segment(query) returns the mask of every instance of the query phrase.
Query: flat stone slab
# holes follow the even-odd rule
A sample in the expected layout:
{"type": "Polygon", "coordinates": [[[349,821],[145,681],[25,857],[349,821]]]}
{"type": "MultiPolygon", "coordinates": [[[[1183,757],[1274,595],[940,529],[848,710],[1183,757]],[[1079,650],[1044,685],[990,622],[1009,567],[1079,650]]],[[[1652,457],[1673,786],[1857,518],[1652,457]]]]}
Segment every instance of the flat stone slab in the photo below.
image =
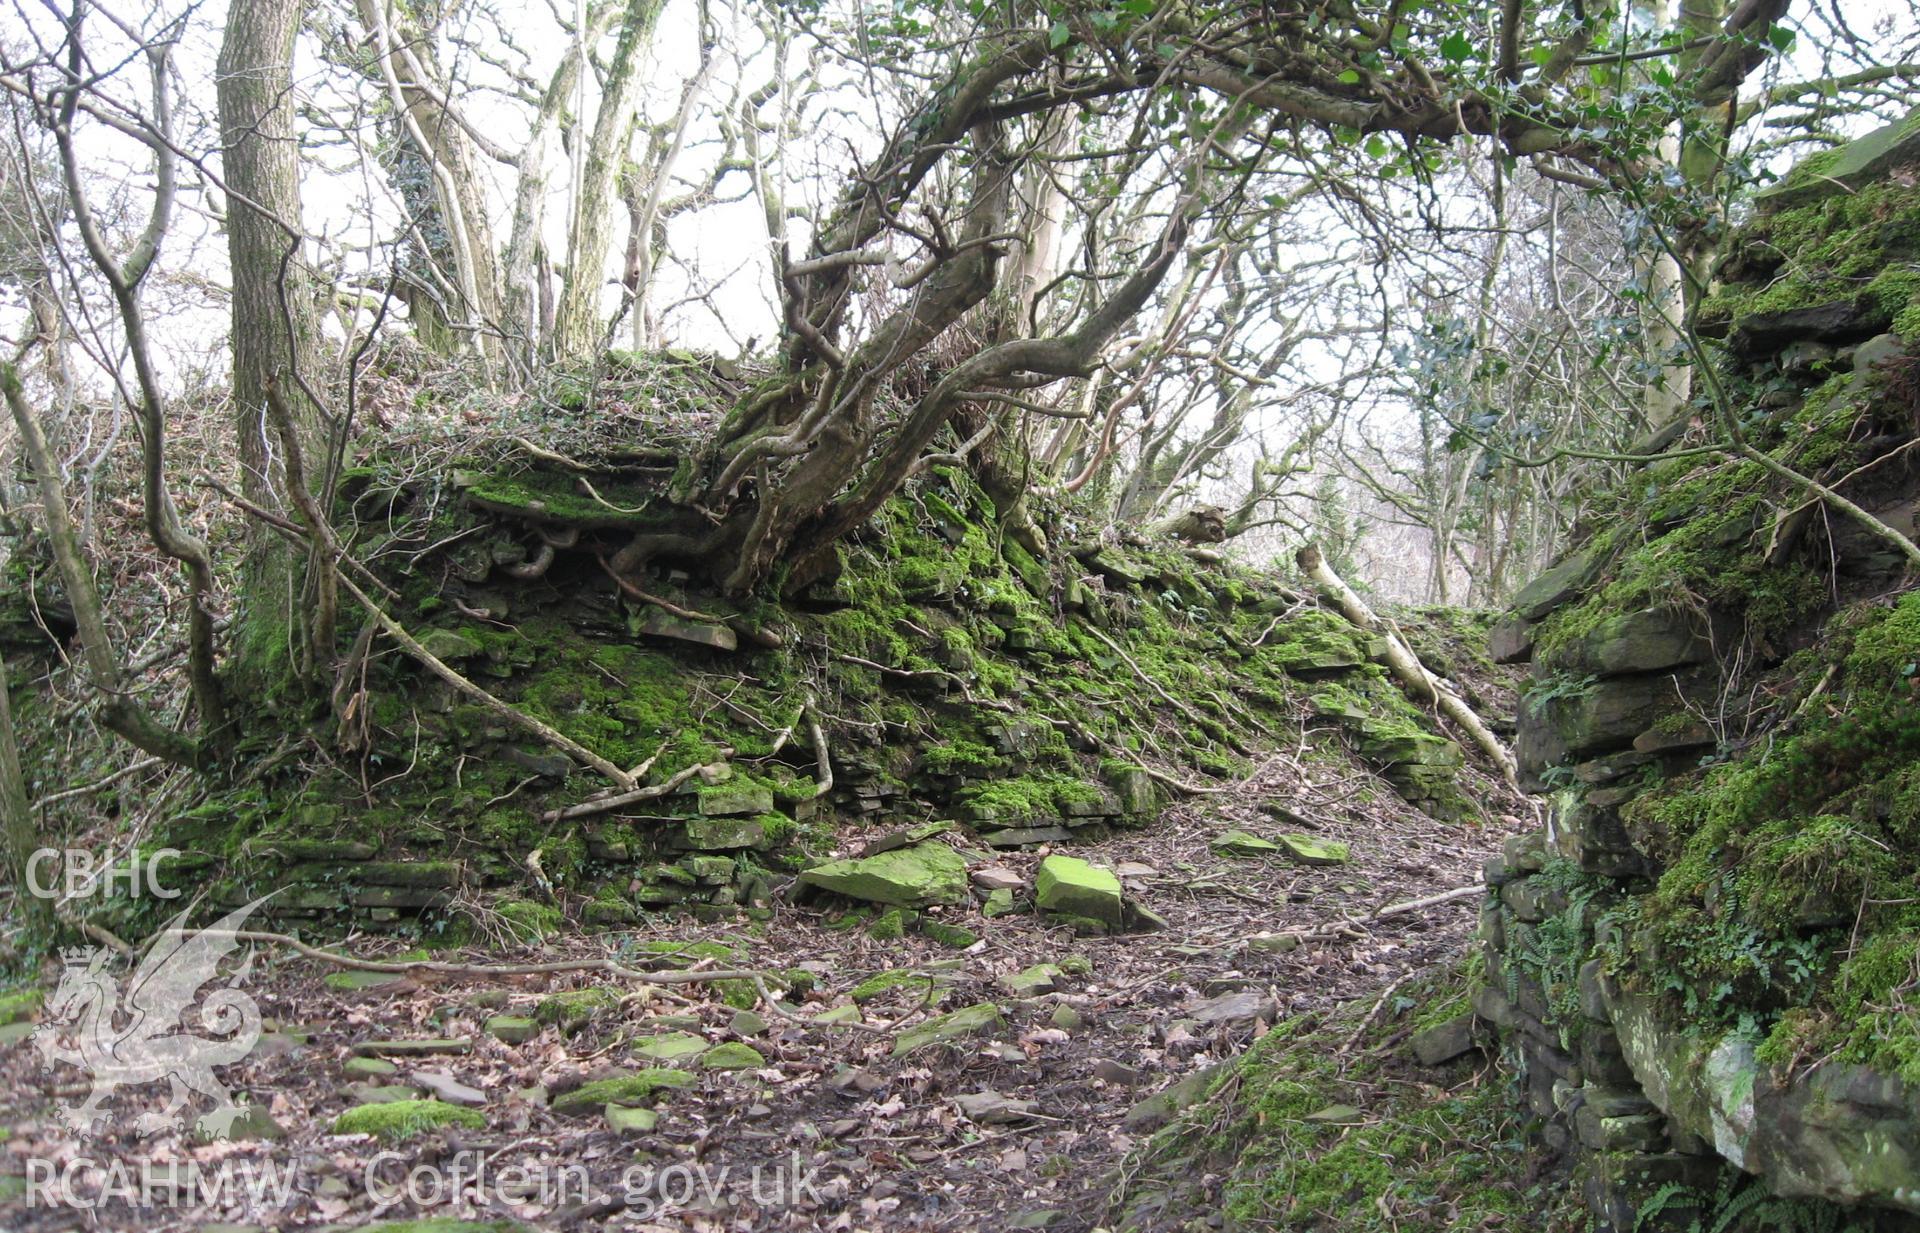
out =
{"type": "Polygon", "coordinates": [[[1474,1035],[1475,1015],[1470,1009],[1448,1020],[1414,1033],[1409,1039],[1408,1044],[1417,1061],[1424,1066],[1433,1067],[1442,1065],[1477,1049],[1478,1045],[1474,1035]]]}
{"type": "Polygon", "coordinates": [[[1039,1112],[1037,1102],[1025,1099],[1011,1098],[990,1090],[956,1096],[954,1102],[964,1116],[975,1123],[984,1125],[1007,1124],[1029,1120],[1039,1112]]]}
{"type": "Polygon", "coordinates": [[[1593,580],[1605,563],[1602,557],[1590,550],[1580,550],[1569,555],[1540,574],[1514,594],[1510,602],[1511,609],[1526,621],[1537,621],[1585,589],[1593,580]]]}
{"type": "Polygon", "coordinates": [[[1303,864],[1318,866],[1341,865],[1349,862],[1350,856],[1348,845],[1337,841],[1325,840],[1302,834],[1282,834],[1277,840],[1291,858],[1303,864]]]}
{"type": "Polygon", "coordinates": [[[522,1044],[536,1036],[541,1029],[540,1024],[532,1018],[508,1015],[498,1015],[489,1018],[483,1027],[487,1034],[508,1044],[522,1044]]]}
{"type": "Polygon", "coordinates": [[[344,1095],[356,1105],[391,1103],[416,1100],[419,1094],[411,1087],[399,1084],[389,1085],[380,1085],[368,1083],[347,1084],[344,1095]]]}
{"type": "Polygon", "coordinates": [[[799,882],[852,898],[896,906],[919,907],[935,904],[959,904],[967,899],[966,861],[950,847],[936,842],[903,847],[868,857],[834,861],[801,872],[799,882]]]}
{"type": "Polygon", "coordinates": [[[729,1042],[710,1048],[700,1058],[701,1067],[708,1070],[727,1071],[759,1069],[766,1066],[766,1059],[760,1051],[749,1045],[739,1042],[729,1042]]]}
{"type": "Polygon", "coordinates": [[[551,1104],[552,1111],[558,1114],[578,1116],[602,1110],[609,1104],[639,1106],[658,1095],[689,1086],[696,1082],[694,1076],[683,1070],[660,1068],[647,1068],[590,1082],[554,1098],[551,1104]]]}
{"type": "Polygon", "coordinates": [[[989,891],[1004,889],[1009,890],[1017,890],[1025,885],[1025,878],[1017,872],[1002,865],[990,865],[973,871],[969,876],[973,884],[989,891]]]}
{"type": "Polygon", "coordinates": [[[278,1141],[285,1137],[286,1131],[269,1113],[263,1103],[253,1103],[245,1106],[223,1127],[216,1124],[209,1124],[206,1117],[200,1118],[195,1127],[196,1137],[207,1140],[222,1139],[233,1141],[278,1141]]]}
{"type": "Polygon", "coordinates": [[[404,974],[358,970],[346,970],[330,973],[324,977],[322,983],[326,988],[342,991],[357,991],[405,982],[409,979],[404,974]]]}
{"type": "Polygon", "coordinates": [[[1206,1026],[1237,1026],[1263,1020],[1269,1021],[1276,1017],[1278,1008],[1274,999],[1264,991],[1256,989],[1242,989],[1225,993],[1196,1003],[1190,1009],[1190,1016],[1206,1026]]]}
{"type": "Polygon", "coordinates": [[[734,630],[723,624],[685,619],[655,607],[649,610],[639,627],[639,632],[646,636],[673,639],[724,651],[737,650],[738,638],[734,630]]]}
{"type": "Polygon", "coordinates": [[[618,1134],[653,1132],[658,1123],[659,1115],[654,1109],[638,1108],[609,1104],[604,1111],[609,1128],[618,1134]]]}
{"type": "Polygon", "coordinates": [[[636,1055],[655,1061],[670,1063],[678,1062],[705,1052],[711,1045],[704,1037],[688,1032],[674,1032],[640,1039],[635,1042],[632,1051],[636,1055]]]}
{"type": "Polygon", "coordinates": [[[1209,844],[1211,850],[1220,855],[1234,857],[1256,857],[1280,854],[1283,850],[1280,845],[1239,830],[1230,830],[1212,839],[1209,844]]]}
{"type": "Polygon", "coordinates": [[[1052,854],[1041,861],[1035,879],[1035,902],[1045,913],[1086,918],[1118,929],[1126,919],[1122,887],[1117,876],[1110,870],[1073,857],[1052,854]]]}
{"type": "Polygon", "coordinates": [[[471,1107],[484,1106],[489,1100],[484,1091],[462,1082],[446,1071],[419,1071],[410,1076],[408,1081],[418,1088],[447,1103],[471,1107]]]}
{"type": "Polygon", "coordinates": [[[1809,156],[1794,166],[1780,182],[1759,191],[1754,198],[1756,207],[1765,214],[1854,191],[1904,163],[1920,161],[1920,109],[1916,109],[1904,118],[1838,147],[1809,156]]]}
{"type": "Polygon", "coordinates": [[[1194,1072],[1132,1106],[1124,1117],[1123,1124],[1128,1130],[1138,1134],[1150,1133],[1165,1125],[1205,1096],[1220,1068],[1216,1066],[1194,1072]]]}
{"type": "Polygon", "coordinates": [[[697,794],[698,810],[703,817],[723,817],[761,815],[772,812],[775,804],[771,787],[757,783],[728,783],[701,789],[697,794]]]}
{"type": "Polygon", "coordinates": [[[1058,981],[1065,973],[1060,966],[1050,963],[1041,963],[1029,967],[1017,973],[1004,976],[998,982],[1013,995],[1019,997],[1030,997],[1052,992],[1058,981]]]}
{"type": "Polygon", "coordinates": [[[421,1057],[430,1056],[462,1055],[472,1052],[472,1041],[464,1038],[443,1038],[437,1039],[389,1040],[360,1041],[352,1046],[350,1052],[356,1056],[421,1057]]]}
{"type": "Polygon", "coordinates": [[[1062,826],[1040,826],[1036,827],[1016,827],[993,831],[982,831],[981,838],[989,845],[996,848],[1011,848],[1068,842],[1073,839],[1072,831],[1062,826]]]}
{"type": "Polygon", "coordinates": [[[1004,1022],[1000,1008],[992,1003],[982,1003],[928,1019],[904,1031],[896,1038],[892,1053],[893,1057],[903,1057],[931,1045],[947,1043],[1000,1026],[1004,1022]]]}
{"type": "MultiPolygon", "coordinates": [[[[675,846],[695,851],[735,851],[745,849],[761,849],[768,846],[767,832],[757,817],[702,817],[682,822],[675,846]]],[[[667,888],[655,887],[655,891],[667,888]]]]}
{"type": "Polygon", "coordinates": [[[858,854],[862,857],[869,857],[892,850],[924,842],[942,834],[956,830],[958,824],[951,820],[941,820],[895,831],[867,843],[858,854]]]}

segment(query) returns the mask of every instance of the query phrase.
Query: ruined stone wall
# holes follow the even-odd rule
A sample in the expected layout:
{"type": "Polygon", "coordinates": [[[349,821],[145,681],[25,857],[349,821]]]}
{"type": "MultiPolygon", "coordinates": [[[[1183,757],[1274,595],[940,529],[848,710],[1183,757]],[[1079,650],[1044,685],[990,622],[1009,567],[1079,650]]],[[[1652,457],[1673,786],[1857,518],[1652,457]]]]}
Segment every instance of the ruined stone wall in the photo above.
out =
{"type": "MultiPolygon", "coordinates": [[[[1570,1162],[1598,1228],[1920,1228],[1920,719],[1920,592],[1902,549],[1746,458],[1708,451],[1645,465],[1614,497],[1619,509],[1520,595],[1493,637],[1496,657],[1533,665],[1516,749],[1528,788],[1551,796],[1546,829],[1514,839],[1488,868],[1482,935],[1488,978],[1475,1003],[1521,1077],[1544,1144],[1570,1162]]],[[[1750,440],[1780,462],[1837,490],[1911,538],[1920,476],[1911,446],[1920,430],[1920,112],[1912,120],[1818,159],[1761,199],[1757,216],[1735,239],[1700,327],[1725,341],[1722,381],[1750,440]]],[[[1673,451],[1706,444],[1720,433],[1710,409],[1673,451]]]]}
{"type": "MultiPolygon", "coordinates": [[[[883,841],[890,830],[950,821],[983,848],[1073,843],[1156,819],[1176,783],[1217,786],[1252,774],[1257,750],[1309,741],[1328,758],[1377,771],[1390,789],[1438,815],[1461,817],[1472,808],[1456,782],[1465,760],[1376,665],[1371,637],[1278,580],[1175,541],[1109,535],[1036,556],[1000,536],[992,504],[962,469],[938,467],[915,481],[846,550],[839,575],[781,600],[731,601],[703,590],[671,561],[619,587],[602,562],[650,521],[649,502],[671,470],[629,447],[599,456],[571,438],[572,468],[526,453],[508,440],[474,445],[450,464],[445,448],[370,458],[347,474],[338,520],[354,551],[385,584],[387,606],[429,652],[510,704],[622,768],[636,768],[643,793],[606,809],[607,783],[424,669],[385,639],[343,629],[338,682],[325,705],[286,699],[248,728],[234,778],[171,817],[152,842],[181,850],[174,871],[205,880],[216,903],[234,906],[275,891],[260,911],[286,927],[534,937],[564,926],[619,929],[656,912],[753,913],[824,856],[883,841]]],[[[680,361],[650,371],[647,398],[692,398],[705,387],[661,389],[687,367],[680,361]]],[[[1409,634],[1433,642],[1441,627],[1408,617],[1409,634]]]]}

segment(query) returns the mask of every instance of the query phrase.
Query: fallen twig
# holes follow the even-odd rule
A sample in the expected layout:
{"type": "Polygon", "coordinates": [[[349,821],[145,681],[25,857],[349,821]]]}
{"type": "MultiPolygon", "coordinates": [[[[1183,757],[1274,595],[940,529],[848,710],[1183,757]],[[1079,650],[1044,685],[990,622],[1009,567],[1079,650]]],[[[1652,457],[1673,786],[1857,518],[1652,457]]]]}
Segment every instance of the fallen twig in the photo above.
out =
{"type": "Polygon", "coordinates": [[[611,796],[584,801],[539,815],[541,822],[557,822],[600,814],[632,804],[663,797],[675,791],[690,778],[713,765],[723,765],[723,763],[710,764],[696,764],[685,768],[661,783],[617,793],[611,796]]]}

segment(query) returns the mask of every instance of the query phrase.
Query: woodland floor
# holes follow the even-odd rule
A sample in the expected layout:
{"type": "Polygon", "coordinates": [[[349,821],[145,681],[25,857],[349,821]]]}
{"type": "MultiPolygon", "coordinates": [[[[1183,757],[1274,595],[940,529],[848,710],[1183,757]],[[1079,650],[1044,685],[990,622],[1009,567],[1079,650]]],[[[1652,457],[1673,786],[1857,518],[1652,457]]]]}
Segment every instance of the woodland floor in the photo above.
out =
{"type": "MultiPolygon", "coordinates": [[[[1154,825],[1071,850],[1094,861],[1152,866],[1129,887],[1171,924],[1164,932],[1084,939],[1023,914],[984,921],[973,907],[945,916],[982,934],[969,951],[949,950],[915,934],[887,941],[828,927],[818,909],[781,906],[769,923],[667,921],[641,937],[742,942],[753,966],[810,968],[819,986],[796,1011],[803,1018],[847,1001],[848,990],[877,972],[926,964],[947,968],[942,1010],[993,1001],[1007,1013],[1002,1030],[890,1059],[893,1034],[930,1014],[904,989],[867,1003],[869,1031],[780,1020],[749,1041],[767,1057],[764,1070],[699,1074],[696,1085],[670,1095],[654,1132],[620,1136],[595,1117],[560,1118],[525,1089],[563,1086],[582,1073],[643,1066],[626,1048],[658,1015],[695,1016],[709,1041],[729,1041],[734,1010],[698,987],[644,990],[570,1037],[550,1027],[520,1046],[489,1038],[480,1029],[504,991],[509,1013],[526,1013],[547,992],[590,983],[582,976],[392,982],[349,993],[327,988],[320,966],[291,955],[262,955],[249,988],[269,1021],[310,1035],[221,1071],[286,1129],[282,1141],[202,1144],[181,1131],[135,1136],[134,1117],[160,1103],[159,1086],[121,1090],[105,1133],[87,1141],[65,1132],[54,1103],[85,1095],[77,1070],[44,1067],[30,1040],[1,1049],[0,1175],[25,1175],[28,1161],[198,1164],[203,1178],[222,1161],[247,1178],[267,1160],[293,1172],[285,1201],[231,1197],[200,1205],[63,1209],[0,1188],[0,1227],[27,1233],[74,1228],[195,1230],[220,1221],[284,1229],[427,1217],[519,1221],[539,1229],[705,1230],[1090,1229],[1101,1223],[1115,1178],[1140,1140],[1122,1122],[1132,1105],[1183,1076],[1243,1050],[1264,1022],[1214,1029],[1179,1024],[1203,998],[1242,988],[1270,993],[1279,1017],[1385,1000],[1403,977],[1458,959],[1477,919],[1475,896],[1368,923],[1370,911],[1475,883],[1481,863],[1525,817],[1526,805],[1474,770],[1469,788],[1488,810],[1486,823],[1443,825],[1407,807],[1370,775],[1339,779],[1282,755],[1232,794],[1189,798],[1154,825]],[[485,1131],[433,1131],[394,1147],[330,1132],[332,1119],[350,1105],[342,1067],[356,1041],[448,1036],[473,1039],[470,1055],[400,1062],[399,1085],[410,1070],[444,1070],[487,1095],[485,1131]],[[1207,841],[1225,829],[1285,830],[1257,808],[1281,802],[1324,836],[1351,844],[1351,864],[1324,868],[1214,856],[1207,841]],[[387,1151],[378,1175],[399,1183],[416,1165],[488,1171],[452,1201],[380,1207],[366,1180],[369,1161],[387,1151]],[[1021,1001],[997,984],[1004,975],[1073,954],[1091,965],[1047,996],[1021,1001]],[[982,1126],[960,1113],[954,1098],[986,1091],[1036,1103],[1034,1117],[982,1126]],[[563,1164],[584,1168],[593,1180],[585,1209],[577,1187],[523,1201],[511,1165],[551,1178],[563,1164]],[[1281,953],[1246,945],[1247,938],[1340,922],[1356,922],[1344,935],[1281,953]],[[636,1164],[655,1189],[624,1204],[603,1201],[636,1164]],[[1082,1026],[1062,1032],[1051,1019],[1062,1003],[1080,1014],[1082,1026]]],[[[605,953],[628,935],[600,933],[521,953],[477,949],[455,957],[485,963],[605,953]]],[[[997,862],[1029,876],[1039,853],[1014,852],[997,862]]],[[[1168,1229],[1206,1213],[1166,1212],[1168,1229]]]]}

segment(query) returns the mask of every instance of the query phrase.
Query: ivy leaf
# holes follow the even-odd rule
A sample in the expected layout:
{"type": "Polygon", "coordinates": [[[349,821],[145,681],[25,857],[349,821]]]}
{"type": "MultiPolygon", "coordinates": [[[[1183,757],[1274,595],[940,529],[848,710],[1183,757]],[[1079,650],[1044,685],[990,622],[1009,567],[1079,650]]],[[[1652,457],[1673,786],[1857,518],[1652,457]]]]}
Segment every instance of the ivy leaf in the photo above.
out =
{"type": "Polygon", "coordinates": [[[1071,38],[1071,32],[1065,21],[1056,21],[1049,30],[1049,49],[1058,49],[1065,45],[1071,38]]]}
{"type": "Polygon", "coordinates": [[[1371,157],[1377,159],[1385,157],[1389,151],[1389,147],[1386,141],[1378,134],[1373,134],[1367,140],[1364,147],[1367,154],[1371,157]]]}
{"type": "Polygon", "coordinates": [[[1343,84],[1356,85],[1361,82],[1361,75],[1357,70],[1349,69],[1342,71],[1338,76],[1338,81],[1343,84]]]}
{"type": "Polygon", "coordinates": [[[1796,40],[1794,32],[1785,26],[1776,24],[1770,27],[1767,36],[1768,41],[1775,50],[1781,52],[1786,52],[1792,47],[1796,40]]]}
{"type": "Polygon", "coordinates": [[[1473,43],[1463,34],[1455,31],[1441,40],[1440,49],[1442,56],[1451,63],[1458,63],[1467,59],[1473,53],[1473,43]]]}

